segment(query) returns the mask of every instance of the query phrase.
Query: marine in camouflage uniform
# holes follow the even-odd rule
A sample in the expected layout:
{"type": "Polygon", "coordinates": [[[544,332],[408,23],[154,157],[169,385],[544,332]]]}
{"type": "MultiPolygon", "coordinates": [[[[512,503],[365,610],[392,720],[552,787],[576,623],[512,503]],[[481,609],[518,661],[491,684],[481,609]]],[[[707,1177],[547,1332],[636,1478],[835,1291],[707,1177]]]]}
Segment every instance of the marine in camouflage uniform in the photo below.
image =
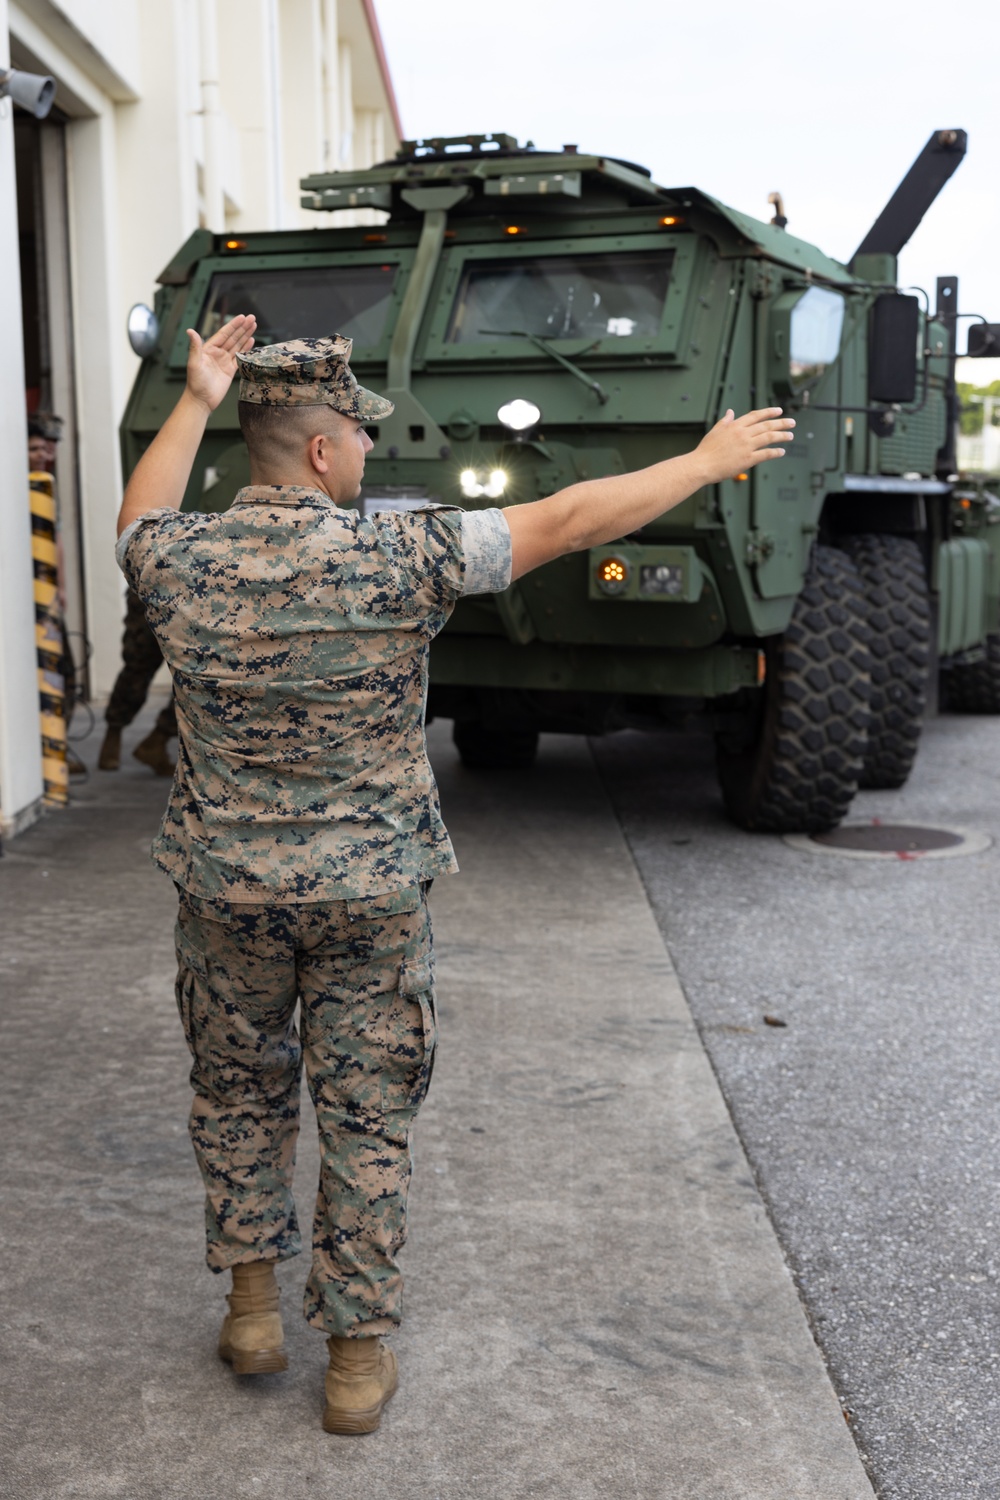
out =
{"type": "MultiPolygon", "coordinates": [[[[461,595],[502,590],[510,578],[511,537],[502,513],[436,506],[364,516],[303,485],[250,485],[220,515],[150,509],[120,535],[117,556],[174,677],[179,742],[175,780],[152,855],[179,888],[177,999],[193,1061],[191,1135],[206,1190],[207,1260],[215,1272],[284,1260],[301,1249],[292,1185],[303,1060],[319,1126],[322,1163],[304,1315],[335,1344],[388,1332],[401,1320],[401,1277],[395,1257],[404,1240],[412,1123],[428,1087],[436,1039],[431,932],[425,893],[434,877],[457,869],[426,753],[424,728],[429,646],[461,595]]],[[[347,365],[351,340],[334,338],[274,345],[241,357],[240,403],[290,407],[322,404],[366,424],[390,413],[392,404],[358,387],[347,365]]],[[[225,1328],[221,1350],[240,1369],[284,1368],[282,1349],[233,1350],[225,1328]]]]}
{"type": "Polygon", "coordinates": [[[428,762],[423,729],[429,646],[461,595],[505,589],[511,579],[558,557],[631,534],[699,490],[781,454],[795,422],[772,408],[718,421],[694,450],[633,473],[580,483],[533,503],[471,513],[449,506],[363,516],[338,504],[357,497],[370,441],[363,426],[390,413],[390,403],[359,388],[347,365],[351,341],[302,339],[249,354],[255,319],[239,314],[205,344],[191,329],[186,391],[130,479],[120,515],[118,556],[174,676],[180,744],[174,785],[153,856],[180,889],[177,998],[193,1060],[191,1133],[207,1192],[208,1264],[234,1276],[219,1348],[239,1373],[285,1368],[273,1265],[300,1248],[291,1188],[302,1058],[318,1116],[323,1161],[305,1306],[307,1321],[330,1334],[324,1427],[342,1433],[372,1431],[396,1385],[395,1359],[376,1336],[400,1321],[399,1247],[404,1239],[410,1127],[427,1089],[436,1041],[431,937],[425,897],[427,882],[456,868],[428,762]],[[240,421],[250,450],[252,483],[223,515],[180,515],[178,508],[207,422],[240,364],[240,421]],[[304,423],[297,407],[332,407],[304,423]]]}
{"type": "MultiPolygon", "coordinates": [[[[99,756],[99,769],[116,771],[119,767],[121,733],[135,718],[145,703],[152,680],[163,662],[163,655],[154,633],[148,626],[140,597],[129,587],[126,598],[126,612],[122,642],[122,667],[114,684],[105,712],[106,732],[99,756]]],[[[134,755],[162,775],[172,774],[173,762],[167,751],[167,742],[178,734],[173,694],[157,716],[153,729],[134,750],[134,755]]]]}

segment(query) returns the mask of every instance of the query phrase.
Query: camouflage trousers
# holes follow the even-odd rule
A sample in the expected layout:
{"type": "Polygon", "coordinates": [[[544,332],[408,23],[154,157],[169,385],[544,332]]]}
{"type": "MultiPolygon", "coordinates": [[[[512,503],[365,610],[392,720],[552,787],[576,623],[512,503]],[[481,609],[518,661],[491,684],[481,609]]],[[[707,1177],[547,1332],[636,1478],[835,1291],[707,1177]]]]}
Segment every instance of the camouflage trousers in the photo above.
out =
{"type": "Polygon", "coordinates": [[[182,891],[177,930],[177,1000],[193,1062],[190,1133],[206,1191],[207,1262],[214,1271],[261,1259],[284,1260],[300,1252],[301,1243],[292,1192],[303,1060],[318,1123],[322,1166],[313,1224],[312,1263],[303,1305],[308,1323],[331,1334],[384,1333],[400,1323],[402,1281],[395,1257],[404,1242],[407,1193],[411,1175],[410,1130],[429,1083],[436,1037],[430,920],[424,890],[418,885],[383,896],[327,903],[252,906],[201,901],[182,891]]]}
{"type": "MultiPolygon", "coordinates": [[[[141,601],[132,589],[127,590],[126,613],[122,641],[122,667],[116,679],[105,712],[107,727],[121,730],[132,722],[145,703],[152,680],[164,660],[154,634],[147,623],[141,601]]],[[[172,695],[157,717],[156,728],[168,737],[177,736],[177,725],[172,695]]]]}

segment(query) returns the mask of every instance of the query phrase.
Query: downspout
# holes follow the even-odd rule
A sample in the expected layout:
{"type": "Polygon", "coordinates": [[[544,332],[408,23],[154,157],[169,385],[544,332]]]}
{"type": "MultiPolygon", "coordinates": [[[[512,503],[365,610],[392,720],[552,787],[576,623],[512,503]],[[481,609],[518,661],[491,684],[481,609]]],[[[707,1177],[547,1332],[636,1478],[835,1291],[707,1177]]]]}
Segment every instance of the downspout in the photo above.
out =
{"type": "Polygon", "coordinates": [[[225,208],[223,178],[224,124],[220,100],[218,31],[216,0],[199,0],[199,24],[203,153],[203,173],[202,190],[205,227],[212,232],[220,234],[225,232],[225,208]]]}
{"type": "Polygon", "coordinates": [[[323,0],[324,111],[324,167],[326,171],[338,170],[340,161],[339,152],[341,129],[340,105],[339,48],[339,25],[337,0],[323,0]]]}
{"type": "Polygon", "coordinates": [[[282,94],[280,48],[280,23],[278,9],[278,0],[268,0],[267,20],[269,41],[272,173],[273,210],[272,215],[274,229],[285,228],[284,175],[282,116],[282,94]]]}

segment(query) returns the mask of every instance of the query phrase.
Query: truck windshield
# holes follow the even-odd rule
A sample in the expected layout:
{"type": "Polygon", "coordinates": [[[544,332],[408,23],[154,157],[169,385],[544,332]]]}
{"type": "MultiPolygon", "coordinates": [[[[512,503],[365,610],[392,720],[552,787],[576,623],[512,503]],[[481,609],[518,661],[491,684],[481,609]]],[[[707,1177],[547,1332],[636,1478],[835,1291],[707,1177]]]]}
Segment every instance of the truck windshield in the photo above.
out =
{"type": "Polygon", "coordinates": [[[659,332],[673,259],[673,250],[643,252],[571,255],[470,262],[466,265],[451,314],[447,341],[454,344],[481,343],[505,330],[550,339],[656,336],[659,332]]]}
{"type": "Polygon", "coordinates": [[[256,343],[268,344],[301,337],[325,337],[337,333],[350,338],[360,347],[379,345],[385,328],[397,266],[392,264],[292,269],[242,269],[215,273],[211,280],[198,328],[205,339],[238,312],[257,316],[256,343]]]}

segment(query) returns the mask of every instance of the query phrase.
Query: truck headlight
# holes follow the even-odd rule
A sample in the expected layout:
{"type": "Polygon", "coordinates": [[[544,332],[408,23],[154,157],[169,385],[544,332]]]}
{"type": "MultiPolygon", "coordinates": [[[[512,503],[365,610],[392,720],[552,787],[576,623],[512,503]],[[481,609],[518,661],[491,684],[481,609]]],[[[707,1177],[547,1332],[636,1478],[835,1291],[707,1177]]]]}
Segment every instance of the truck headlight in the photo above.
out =
{"type": "Polygon", "coordinates": [[[520,397],[498,408],[497,417],[498,421],[509,430],[516,433],[523,433],[536,426],[541,421],[541,410],[533,403],[520,397]]]}
{"type": "Polygon", "coordinates": [[[506,472],[498,468],[488,470],[470,468],[462,471],[459,477],[460,488],[463,496],[470,499],[481,498],[499,499],[504,495],[508,479],[506,472]]]}

